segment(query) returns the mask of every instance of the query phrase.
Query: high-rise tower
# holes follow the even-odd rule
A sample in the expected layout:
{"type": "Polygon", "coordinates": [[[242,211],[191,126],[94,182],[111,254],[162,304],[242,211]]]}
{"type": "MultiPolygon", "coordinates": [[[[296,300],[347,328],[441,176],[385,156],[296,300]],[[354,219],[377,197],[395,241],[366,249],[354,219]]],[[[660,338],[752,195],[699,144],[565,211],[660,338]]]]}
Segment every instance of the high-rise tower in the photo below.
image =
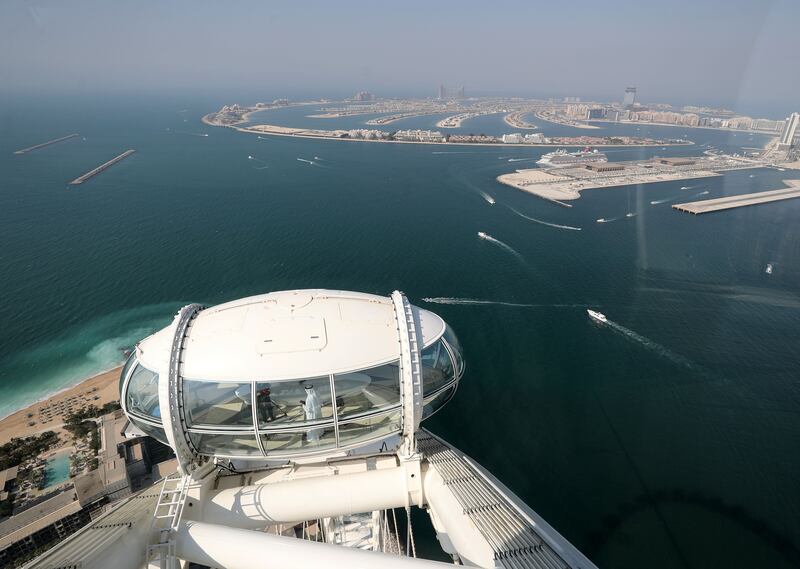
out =
{"type": "Polygon", "coordinates": [[[786,120],[780,139],[780,146],[787,149],[792,148],[800,126],[800,113],[794,112],[786,120]]]}
{"type": "Polygon", "coordinates": [[[623,100],[623,107],[627,109],[633,107],[635,104],[637,91],[636,87],[627,87],[625,90],[623,100]]]}

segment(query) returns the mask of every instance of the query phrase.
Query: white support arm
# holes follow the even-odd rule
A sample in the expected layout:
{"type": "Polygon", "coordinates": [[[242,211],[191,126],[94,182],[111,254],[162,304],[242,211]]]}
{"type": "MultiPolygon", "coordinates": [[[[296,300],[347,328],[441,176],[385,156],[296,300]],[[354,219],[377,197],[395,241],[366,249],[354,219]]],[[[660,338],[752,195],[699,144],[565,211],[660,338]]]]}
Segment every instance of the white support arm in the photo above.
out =
{"type": "Polygon", "coordinates": [[[391,569],[398,568],[443,569],[453,565],[438,562],[367,551],[324,543],[313,542],[248,530],[231,528],[220,525],[197,522],[182,523],[177,533],[175,541],[177,557],[188,561],[222,569],[252,569],[256,567],[265,569],[342,567],[349,569],[391,569]]]}
{"type": "Polygon", "coordinates": [[[267,524],[285,523],[394,508],[402,508],[409,504],[409,490],[406,483],[407,469],[402,466],[363,472],[313,478],[307,478],[267,484],[239,487],[217,491],[201,502],[199,518],[206,522],[242,528],[262,528],[267,524]]]}

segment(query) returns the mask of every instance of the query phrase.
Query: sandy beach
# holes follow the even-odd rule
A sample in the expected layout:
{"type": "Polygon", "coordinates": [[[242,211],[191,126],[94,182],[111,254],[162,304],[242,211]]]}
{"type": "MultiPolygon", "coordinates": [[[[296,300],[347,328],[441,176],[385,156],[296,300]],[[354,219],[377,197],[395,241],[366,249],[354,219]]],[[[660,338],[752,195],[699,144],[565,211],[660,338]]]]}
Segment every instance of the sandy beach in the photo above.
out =
{"type": "Polygon", "coordinates": [[[121,367],[113,369],[91,377],[72,387],[18,411],[0,420],[0,444],[4,444],[12,438],[28,436],[51,430],[59,434],[61,441],[59,448],[71,445],[71,436],[63,428],[63,421],[65,416],[85,406],[92,405],[99,407],[105,404],[119,399],[118,384],[121,367]]]}

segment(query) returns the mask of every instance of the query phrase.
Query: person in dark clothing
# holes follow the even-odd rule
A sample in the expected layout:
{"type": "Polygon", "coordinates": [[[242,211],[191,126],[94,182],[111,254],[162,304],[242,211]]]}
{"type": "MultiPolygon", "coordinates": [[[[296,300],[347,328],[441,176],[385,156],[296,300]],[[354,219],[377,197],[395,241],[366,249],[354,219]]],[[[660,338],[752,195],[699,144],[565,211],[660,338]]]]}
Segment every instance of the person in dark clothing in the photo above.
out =
{"type": "Polygon", "coordinates": [[[258,398],[258,409],[260,420],[263,422],[269,422],[274,421],[274,409],[275,405],[271,399],[270,385],[267,385],[259,391],[258,398]]]}

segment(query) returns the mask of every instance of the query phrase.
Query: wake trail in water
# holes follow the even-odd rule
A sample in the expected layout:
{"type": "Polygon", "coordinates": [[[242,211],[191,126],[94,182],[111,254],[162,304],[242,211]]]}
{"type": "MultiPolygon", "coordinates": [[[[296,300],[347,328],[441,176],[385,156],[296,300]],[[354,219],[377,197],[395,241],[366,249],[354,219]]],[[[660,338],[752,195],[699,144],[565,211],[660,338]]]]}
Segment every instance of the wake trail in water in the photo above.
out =
{"type": "Polygon", "coordinates": [[[588,306],[584,304],[542,304],[520,303],[463,298],[441,297],[424,297],[423,301],[429,303],[448,305],[475,305],[480,306],[485,305],[524,308],[584,308],[588,306]]]}
{"type": "Polygon", "coordinates": [[[491,236],[483,232],[478,233],[479,238],[487,241],[499,247],[515,257],[523,264],[527,265],[526,261],[520,253],[510,246],[502,241],[491,236]]]}
{"type": "Polygon", "coordinates": [[[298,161],[306,163],[312,166],[320,167],[321,168],[326,167],[313,160],[310,160],[298,157],[297,160],[298,161]]]}
{"type": "Polygon", "coordinates": [[[707,190],[685,197],[677,196],[670,198],[666,198],[661,200],[657,200],[651,201],[651,205],[656,205],[665,203],[675,201],[679,199],[693,199],[707,194],[710,192],[707,190]]]}
{"type": "Polygon", "coordinates": [[[510,210],[519,216],[539,224],[551,227],[568,230],[577,231],[581,231],[583,228],[571,226],[552,223],[537,219],[526,215],[521,212],[510,206],[507,206],[510,210]]]}
{"type": "Polygon", "coordinates": [[[599,218],[595,221],[598,223],[608,223],[617,221],[622,219],[635,217],[638,214],[634,212],[629,212],[622,216],[618,216],[610,218],[599,218]]]}
{"type": "Polygon", "coordinates": [[[659,200],[654,200],[649,203],[652,205],[657,205],[667,203],[682,198],[682,196],[673,196],[675,197],[666,198],[659,200]]]}
{"type": "Polygon", "coordinates": [[[255,166],[254,169],[257,170],[261,170],[269,168],[269,164],[262,160],[251,155],[249,155],[248,158],[249,160],[254,161],[262,165],[260,166],[255,166]]]}
{"type": "Polygon", "coordinates": [[[476,152],[468,151],[433,151],[432,154],[435,155],[460,154],[476,154],[476,152]]]}
{"type": "Polygon", "coordinates": [[[684,367],[690,370],[698,370],[698,366],[686,358],[673,352],[660,344],[643,336],[624,326],[609,319],[606,323],[611,329],[620,334],[627,339],[639,344],[652,352],[676,364],[684,367]]]}
{"type": "Polygon", "coordinates": [[[184,131],[173,130],[169,128],[164,129],[169,133],[173,134],[177,134],[186,136],[205,137],[209,137],[209,133],[196,133],[184,131]]]}
{"type": "Polygon", "coordinates": [[[508,162],[514,162],[529,161],[534,160],[534,158],[510,158],[509,157],[508,162]]]}

